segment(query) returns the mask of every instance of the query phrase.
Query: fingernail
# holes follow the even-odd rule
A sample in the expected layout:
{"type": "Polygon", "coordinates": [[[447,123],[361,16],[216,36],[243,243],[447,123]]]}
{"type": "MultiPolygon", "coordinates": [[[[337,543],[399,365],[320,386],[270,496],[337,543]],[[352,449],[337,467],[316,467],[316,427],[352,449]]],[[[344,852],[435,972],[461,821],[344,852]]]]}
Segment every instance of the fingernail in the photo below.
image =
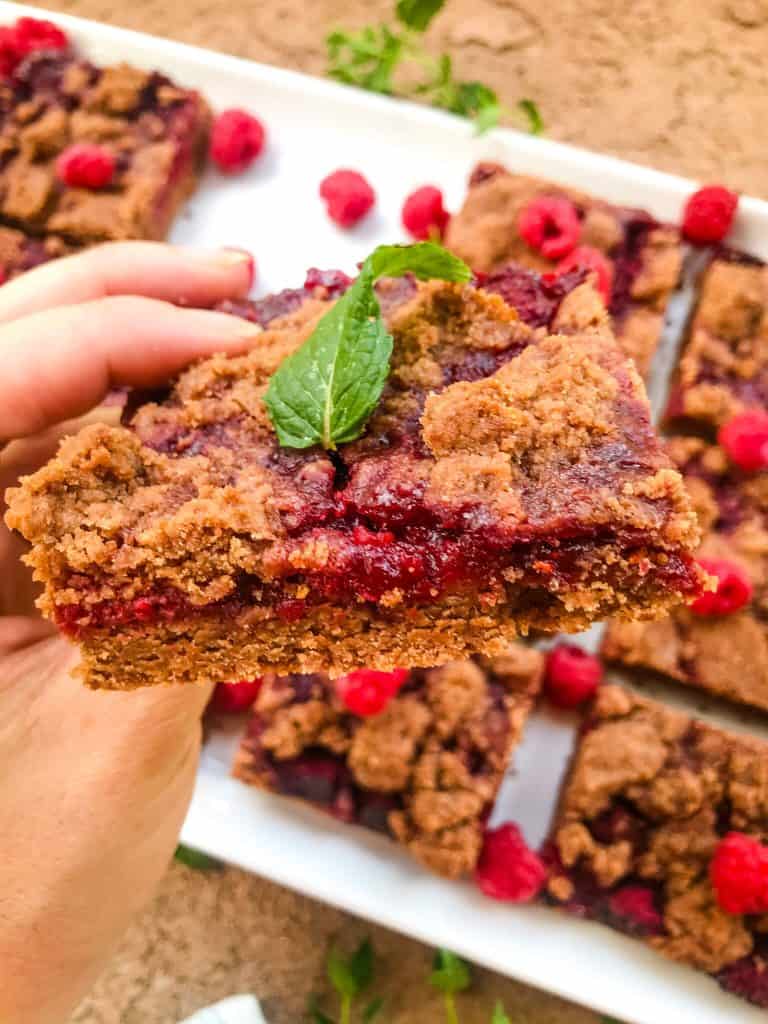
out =
{"type": "Polygon", "coordinates": [[[219,252],[219,257],[222,262],[228,265],[246,265],[248,270],[249,278],[249,289],[253,286],[256,275],[256,265],[254,256],[245,249],[234,247],[225,247],[219,252]]]}

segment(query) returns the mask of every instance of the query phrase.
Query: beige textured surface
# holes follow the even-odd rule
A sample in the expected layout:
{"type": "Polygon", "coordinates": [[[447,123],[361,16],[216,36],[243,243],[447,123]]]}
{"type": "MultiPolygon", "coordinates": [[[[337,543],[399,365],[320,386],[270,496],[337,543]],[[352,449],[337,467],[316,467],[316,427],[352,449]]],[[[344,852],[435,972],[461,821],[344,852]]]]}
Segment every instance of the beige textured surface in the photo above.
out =
{"type": "MultiPolygon", "coordinates": [[[[768,93],[768,0],[639,0],[625,4],[600,0],[556,0],[543,6],[538,0],[451,0],[431,32],[434,43],[451,47],[459,73],[491,82],[510,104],[522,95],[536,98],[551,136],[708,180],[721,179],[742,190],[768,196],[764,157],[765,98],[768,93]]],[[[429,953],[417,944],[366,926],[259,879],[234,871],[207,877],[176,866],[169,874],[154,907],[126,938],[114,964],[75,1017],[76,1024],[170,1024],[205,1003],[240,990],[262,993],[272,1024],[299,1024],[308,992],[322,988],[322,957],[327,941],[337,935],[350,944],[370,930],[383,957],[383,988],[392,993],[388,1024],[428,1024],[442,1018],[424,983],[429,953]]],[[[334,23],[371,20],[391,10],[391,0],[310,0],[49,0],[41,5],[313,72],[323,70],[323,33],[334,23]]],[[[503,997],[517,1024],[596,1024],[597,1016],[486,972],[478,972],[477,987],[462,1003],[463,1024],[487,1024],[493,999],[503,997]]]]}

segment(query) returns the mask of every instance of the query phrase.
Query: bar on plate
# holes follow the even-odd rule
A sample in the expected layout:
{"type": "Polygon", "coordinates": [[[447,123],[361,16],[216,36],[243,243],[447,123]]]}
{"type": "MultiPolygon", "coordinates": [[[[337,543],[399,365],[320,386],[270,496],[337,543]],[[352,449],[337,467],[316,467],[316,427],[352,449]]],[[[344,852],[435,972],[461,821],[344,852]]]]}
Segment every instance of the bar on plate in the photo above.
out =
{"type": "Polygon", "coordinates": [[[643,210],[615,205],[580,191],[541,179],[511,172],[499,164],[481,162],[472,173],[464,205],[449,223],[445,244],[477,271],[492,274],[513,260],[541,272],[559,271],[562,266],[578,265],[579,257],[595,255],[604,265],[598,273],[619,345],[636,363],[641,373],[646,373],[658,344],[668,301],[679,280],[682,259],[680,235],[677,227],[659,222],[643,210]]]}
{"type": "Polygon", "coordinates": [[[206,158],[211,111],[198,92],[181,88],[160,72],[149,72],[124,64],[108,67],[97,66],[70,53],[47,50],[31,54],[0,86],[0,105],[3,111],[2,164],[0,171],[0,220],[29,234],[60,236],[77,246],[107,240],[164,238],[181,203],[194,189],[206,158]],[[58,158],[73,145],[100,146],[115,167],[107,182],[97,187],[69,184],[63,178],[58,158]]]}
{"type": "Polygon", "coordinates": [[[667,411],[667,419],[691,421],[707,429],[717,428],[737,414],[751,408],[768,409],[768,267],[758,259],[733,250],[721,250],[712,261],[703,278],[697,306],[672,388],[667,411]]]}
{"type": "Polygon", "coordinates": [[[672,437],[667,449],[683,476],[705,534],[698,555],[707,570],[720,577],[718,590],[656,622],[611,622],[607,628],[602,653],[606,659],[628,666],[652,670],[729,700],[768,710],[768,628],[765,621],[768,575],[768,476],[766,472],[747,473],[732,464],[723,449],[695,437],[672,437]]]}
{"type": "Polygon", "coordinates": [[[64,442],[56,458],[10,493],[7,523],[32,542],[28,560],[46,589],[40,607],[82,647],[84,680],[92,687],[127,688],[154,683],[216,681],[298,671],[342,675],[362,665],[427,667],[476,654],[497,655],[521,632],[578,630],[609,615],[658,618],[666,609],[698,594],[706,577],[691,559],[698,530],[686,490],[654,433],[642,381],[616,345],[597,295],[579,270],[554,282],[518,268],[504,279],[521,297],[518,310],[485,289],[442,282],[385,281],[379,292],[394,346],[388,382],[361,438],[328,451],[280,447],[262,400],[271,374],[303,342],[345,284],[337,275],[306,290],[310,295],[276,297],[271,308],[290,310],[273,320],[264,302],[238,310],[268,328],[245,357],[210,359],[184,372],[168,392],[145,404],[129,399],[123,428],[93,426],[64,442]]]}
{"type": "Polygon", "coordinates": [[[246,783],[311,803],[341,820],[384,832],[403,845],[412,856],[440,875],[455,879],[473,871],[480,853],[485,825],[512,754],[542,683],[543,655],[516,643],[505,655],[486,660],[453,662],[439,668],[396,671],[388,675],[363,669],[335,682],[322,675],[266,676],[234,764],[233,774],[246,783]],[[390,681],[389,700],[380,711],[363,715],[366,685],[378,691],[390,681]]]}
{"type": "Polygon", "coordinates": [[[598,921],[637,938],[664,955],[710,974],[726,990],[768,1009],[768,932],[765,925],[768,908],[768,847],[763,845],[768,835],[768,743],[713,727],[657,702],[637,697],[613,685],[602,688],[583,730],[563,793],[548,852],[551,872],[547,890],[550,901],[577,916],[598,921]]]}

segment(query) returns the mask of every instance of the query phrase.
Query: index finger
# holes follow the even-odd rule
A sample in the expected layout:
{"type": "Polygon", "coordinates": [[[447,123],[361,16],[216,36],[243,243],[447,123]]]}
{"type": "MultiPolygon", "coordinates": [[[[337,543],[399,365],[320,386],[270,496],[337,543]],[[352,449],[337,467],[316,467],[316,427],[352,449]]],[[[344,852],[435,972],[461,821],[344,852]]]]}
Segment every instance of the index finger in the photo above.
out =
{"type": "Polygon", "coordinates": [[[252,255],[244,250],[224,249],[211,251],[174,247],[160,243],[131,241],[103,244],[66,258],[43,265],[0,287],[0,324],[54,307],[78,304],[105,297],[131,294],[160,299],[177,304],[205,307],[227,298],[246,295],[253,281],[254,263],[252,255]]]}

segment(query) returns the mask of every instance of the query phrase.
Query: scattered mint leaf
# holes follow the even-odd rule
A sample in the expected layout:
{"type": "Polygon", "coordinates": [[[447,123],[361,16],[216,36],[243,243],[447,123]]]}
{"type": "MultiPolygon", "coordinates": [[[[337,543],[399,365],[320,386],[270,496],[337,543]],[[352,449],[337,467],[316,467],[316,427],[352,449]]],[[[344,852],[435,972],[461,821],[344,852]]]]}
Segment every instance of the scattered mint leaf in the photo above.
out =
{"type": "Polygon", "coordinates": [[[497,1002],[495,1006],[491,1022],[491,1024],[512,1024],[509,1018],[506,1014],[503,1006],[501,1002],[497,1002]]]}
{"type": "Polygon", "coordinates": [[[357,985],[356,994],[362,992],[370,985],[373,978],[374,952],[370,939],[366,938],[359,946],[348,961],[350,971],[357,985]]]}
{"type": "Polygon", "coordinates": [[[327,970],[329,979],[338,993],[343,997],[351,999],[358,995],[369,986],[373,978],[373,969],[374,953],[372,945],[369,939],[365,939],[351,956],[345,959],[336,951],[332,949],[328,955],[327,970]]]}
{"type": "Polygon", "coordinates": [[[321,319],[309,339],[279,367],[270,380],[265,401],[280,444],[287,447],[304,448],[319,444],[328,449],[353,440],[361,434],[365,423],[378,402],[389,372],[392,339],[383,322],[374,286],[380,276],[401,276],[410,272],[421,279],[438,278],[451,281],[468,281],[472,274],[466,265],[435,243],[424,242],[409,246],[381,246],[366,259],[355,282],[321,319]]]}
{"type": "Polygon", "coordinates": [[[317,998],[316,996],[312,996],[309,1001],[308,1012],[310,1016],[312,1024],[336,1024],[333,1020],[325,1014],[319,1009],[317,998]]]}
{"type": "Polygon", "coordinates": [[[368,1004],[368,1005],[363,1012],[362,1019],[363,1024],[371,1024],[379,1014],[384,1004],[384,1000],[382,997],[378,997],[368,1004]]]}
{"type": "Polygon", "coordinates": [[[453,994],[463,991],[471,985],[471,975],[468,965],[459,957],[446,949],[440,949],[435,955],[430,981],[433,987],[444,993],[453,994]]]}
{"type": "Polygon", "coordinates": [[[340,996],[350,999],[354,997],[358,991],[357,983],[347,961],[339,953],[332,949],[328,955],[327,966],[327,972],[329,980],[340,996]]]}
{"type": "Polygon", "coordinates": [[[544,128],[543,120],[537,106],[532,100],[524,98],[518,102],[518,108],[523,114],[527,120],[529,132],[534,135],[542,135],[544,128]]]}
{"type": "Polygon", "coordinates": [[[394,92],[393,74],[403,55],[405,42],[402,37],[394,33],[385,25],[366,27],[357,32],[334,31],[326,37],[329,76],[343,83],[390,96],[394,92]]]}
{"type": "Polygon", "coordinates": [[[432,20],[445,4],[445,0],[398,0],[396,11],[398,19],[406,26],[419,32],[424,32],[432,20]]]}
{"type": "Polygon", "coordinates": [[[194,849],[183,844],[179,844],[176,849],[174,856],[175,860],[195,870],[204,871],[218,870],[222,868],[221,862],[200,851],[194,849]]]}

